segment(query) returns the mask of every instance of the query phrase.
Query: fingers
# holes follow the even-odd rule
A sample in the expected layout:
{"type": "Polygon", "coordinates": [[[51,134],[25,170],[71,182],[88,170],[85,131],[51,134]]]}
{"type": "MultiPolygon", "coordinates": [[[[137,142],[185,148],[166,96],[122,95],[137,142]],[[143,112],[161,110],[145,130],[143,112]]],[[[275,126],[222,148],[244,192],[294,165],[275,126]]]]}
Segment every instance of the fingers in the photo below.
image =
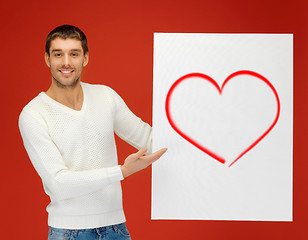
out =
{"type": "Polygon", "coordinates": [[[154,153],[153,154],[160,157],[161,156],[167,151],[167,148],[162,148],[164,149],[161,149],[157,151],[154,153]]]}
{"type": "Polygon", "coordinates": [[[159,159],[167,150],[167,148],[162,148],[164,149],[161,149],[157,151],[156,152],[146,156],[141,157],[139,158],[147,161],[151,163],[152,163],[159,159]]]}
{"type": "Polygon", "coordinates": [[[122,173],[124,178],[147,167],[160,158],[167,150],[167,148],[164,148],[159,150],[152,154],[146,156],[144,155],[147,151],[147,147],[143,147],[137,152],[130,155],[125,159],[124,163],[121,167],[122,173]]]}

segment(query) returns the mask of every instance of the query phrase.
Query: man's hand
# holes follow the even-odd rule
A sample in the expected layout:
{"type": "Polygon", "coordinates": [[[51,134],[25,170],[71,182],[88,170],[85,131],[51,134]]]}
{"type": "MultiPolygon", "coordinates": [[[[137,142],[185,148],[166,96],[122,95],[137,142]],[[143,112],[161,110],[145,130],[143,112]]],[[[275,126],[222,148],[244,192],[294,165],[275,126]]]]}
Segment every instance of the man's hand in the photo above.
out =
{"type": "Polygon", "coordinates": [[[137,152],[130,155],[125,159],[124,163],[121,167],[122,173],[124,178],[125,178],[147,167],[160,158],[167,150],[167,148],[165,148],[161,149],[156,152],[146,156],[144,155],[147,151],[147,150],[146,146],[137,152]]]}

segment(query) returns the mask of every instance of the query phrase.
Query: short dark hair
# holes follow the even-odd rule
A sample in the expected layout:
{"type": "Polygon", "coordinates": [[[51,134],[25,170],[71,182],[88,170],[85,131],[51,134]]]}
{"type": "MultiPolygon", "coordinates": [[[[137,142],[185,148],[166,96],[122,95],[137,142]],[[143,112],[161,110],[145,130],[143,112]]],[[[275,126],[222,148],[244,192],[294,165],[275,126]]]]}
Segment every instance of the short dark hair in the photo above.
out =
{"type": "Polygon", "coordinates": [[[58,37],[64,39],[71,38],[76,39],[81,41],[82,47],[85,55],[88,51],[88,46],[87,39],[85,35],[80,29],[75,26],[71,25],[63,25],[58,27],[57,27],[50,32],[47,37],[46,41],[45,50],[48,55],[51,53],[49,53],[51,42],[51,41],[58,37]]]}

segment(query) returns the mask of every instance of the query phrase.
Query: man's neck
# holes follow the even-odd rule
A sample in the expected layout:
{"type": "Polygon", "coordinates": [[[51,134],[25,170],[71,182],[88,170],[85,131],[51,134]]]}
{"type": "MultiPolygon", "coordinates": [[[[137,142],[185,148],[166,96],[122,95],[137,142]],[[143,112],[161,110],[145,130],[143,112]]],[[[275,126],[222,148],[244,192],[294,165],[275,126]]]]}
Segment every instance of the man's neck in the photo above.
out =
{"type": "Polygon", "coordinates": [[[47,95],[56,101],[66,106],[75,110],[79,111],[82,109],[84,96],[82,88],[80,82],[79,82],[73,87],[60,87],[56,85],[53,81],[50,87],[46,92],[47,95]]]}

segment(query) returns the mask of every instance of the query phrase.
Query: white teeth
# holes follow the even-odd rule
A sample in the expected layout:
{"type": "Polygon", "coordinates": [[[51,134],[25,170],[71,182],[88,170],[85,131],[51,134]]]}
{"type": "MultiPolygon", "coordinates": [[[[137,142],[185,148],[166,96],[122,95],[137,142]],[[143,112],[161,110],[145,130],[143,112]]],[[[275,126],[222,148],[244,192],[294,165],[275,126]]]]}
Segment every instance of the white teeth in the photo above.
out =
{"type": "Polygon", "coordinates": [[[73,71],[60,71],[66,74],[71,72],[73,71]]]}

